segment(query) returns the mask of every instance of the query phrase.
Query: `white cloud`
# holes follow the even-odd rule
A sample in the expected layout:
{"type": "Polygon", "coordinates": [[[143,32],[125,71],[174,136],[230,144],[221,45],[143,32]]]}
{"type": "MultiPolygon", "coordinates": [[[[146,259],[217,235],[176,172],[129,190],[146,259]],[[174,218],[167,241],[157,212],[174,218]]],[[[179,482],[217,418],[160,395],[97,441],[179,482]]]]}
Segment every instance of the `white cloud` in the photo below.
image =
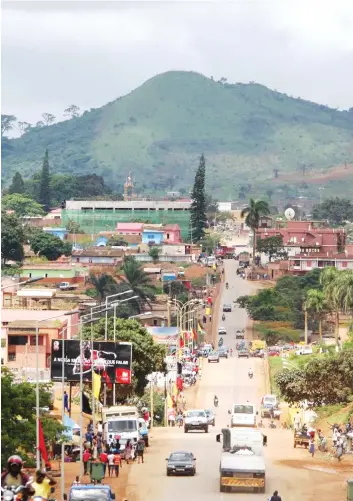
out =
{"type": "Polygon", "coordinates": [[[226,76],[230,82],[254,80],[289,94],[344,108],[353,106],[353,2],[349,0],[336,1],[331,3],[315,0],[294,2],[287,0],[229,2],[225,3],[215,0],[211,2],[133,2],[129,3],[97,2],[22,2],[18,4],[5,3],[3,10],[2,35],[3,51],[2,112],[14,114],[23,120],[34,122],[40,119],[40,114],[46,110],[60,117],[63,109],[70,103],[75,103],[84,108],[97,107],[122,95],[156,74],[172,69],[193,70],[215,77],[226,76]]]}

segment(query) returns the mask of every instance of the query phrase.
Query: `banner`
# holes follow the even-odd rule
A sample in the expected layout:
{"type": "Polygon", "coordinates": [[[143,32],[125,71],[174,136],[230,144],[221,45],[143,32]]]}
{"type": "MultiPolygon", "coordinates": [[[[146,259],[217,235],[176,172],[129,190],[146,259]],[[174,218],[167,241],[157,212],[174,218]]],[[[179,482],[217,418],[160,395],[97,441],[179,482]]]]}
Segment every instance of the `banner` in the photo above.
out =
{"type": "MultiPolygon", "coordinates": [[[[79,340],[64,340],[64,351],[65,355],[64,366],[64,381],[79,382],[81,369],[84,382],[92,382],[92,365],[94,374],[104,377],[102,381],[107,383],[130,384],[131,380],[132,348],[132,344],[124,342],[108,342],[94,341],[93,344],[89,341],[82,341],[81,346],[79,340]]],[[[52,340],[51,368],[51,379],[54,381],[61,381],[62,377],[62,340],[52,340]]]]}

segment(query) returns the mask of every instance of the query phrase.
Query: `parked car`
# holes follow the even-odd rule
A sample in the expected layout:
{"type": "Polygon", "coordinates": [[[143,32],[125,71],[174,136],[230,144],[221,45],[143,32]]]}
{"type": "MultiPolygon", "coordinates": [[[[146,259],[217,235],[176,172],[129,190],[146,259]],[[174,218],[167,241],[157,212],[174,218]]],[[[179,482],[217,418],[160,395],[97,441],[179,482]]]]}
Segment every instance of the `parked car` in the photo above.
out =
{"type": "Polygon", "coordinates": [[[230,304],[223,304],[223,312],[231,312],[232,310],[232,305],[230,304]]]}
{"type": "Polygon", "coordinates": [[[214,352],[209,353],[208,358],[208,363],[214,362],[219,363],[219,353],[214,351],[214,352]]]}
{"type": "Polygon", "coordinates": [[[313,350],[311,346],[307,345],[306,346],[302,346],[294,353],[297,355],[311,355],[313,354],[313,350]]]}
{"type": "Polygon", "coordinates": [[[215,426],[215,415],[212,410],[206,409],[208,410],[205,410],[206,415],[208,420],[208,424],[214,426],[215,426]]]}
{"type": "Polygon", "coordinates": [[[280,356],[280,353],[277,351],[269,351],[268,354],[269,357],[280,356]]]}
{"type": "Polygon", "coordinates": [[[218,350],[219,357],[222,358],[228,358],[228,350],[225,346],[221,346],[218,350]]]}
{"type": "Polygon", "coordinates": [[[249,358],[250,355],[248,350],[242,350],[238,351],[238,358],[249,358]]]}
{"type": "Polygon", "coordinates": [[[166,459],[167,462],[166,471],[167,476],[176,475],[189,475],[194,476],[196,473],[196,459],[193,454],[194,453],[183,451],[177,451],[170,454],[169,458],[166,459]]]}

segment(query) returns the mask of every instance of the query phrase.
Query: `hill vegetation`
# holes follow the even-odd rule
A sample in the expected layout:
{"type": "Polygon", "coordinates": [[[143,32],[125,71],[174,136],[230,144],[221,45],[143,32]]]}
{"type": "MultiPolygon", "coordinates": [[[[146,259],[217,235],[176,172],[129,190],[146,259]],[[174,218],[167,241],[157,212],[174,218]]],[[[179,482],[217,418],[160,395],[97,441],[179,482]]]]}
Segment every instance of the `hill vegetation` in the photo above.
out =
{"type": "Polygon", "coordinates": [[[113,189],[122,191],[122,185],[129,171],[133,172],[138,192],[159,193],[171,190],[189,191],[200,154],[204,153],[207,164],[207,188],[219,197],[243,193],[247,199],[249,190],[268,187],[274,178],[279,186],[281,176],[294,176],[289,183],[300,185],[312,172],[323,173],[335,166],[353,161],[353,110],[339,111],[297,98],[293,98],[255,83],[245,84],[228,84],[224,80],[217,82],[196,73],[175,71],[162,74],[149,80],[129,94],[98,109],[91,110],[60,123],[27,127],[21,138],[11,139],[3,138],[3,178],[7,186],[16,171],[20,171],[25,180],[40,168],[45,150],[49,150],[52,171],[67,175],[100,174],[113,189]]]}

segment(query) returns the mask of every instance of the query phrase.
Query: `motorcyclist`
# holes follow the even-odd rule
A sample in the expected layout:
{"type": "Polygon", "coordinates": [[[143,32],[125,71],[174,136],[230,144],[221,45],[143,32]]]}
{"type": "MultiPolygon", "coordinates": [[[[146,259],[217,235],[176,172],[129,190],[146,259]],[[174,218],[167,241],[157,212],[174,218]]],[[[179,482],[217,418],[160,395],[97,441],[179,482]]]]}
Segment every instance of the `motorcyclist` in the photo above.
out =
{"type": "Polygon", "coordinates": [[[250,378],[253,377],[253,372],[251,368],[250,368],[248,372],[248,375],[250,378]]]}
{"type": "Polygon", "coordinates": [[[233,354],[233,350],[231,347],[229,351],[230,352],[230,356],[234,355],[233,354]]]}
{"type": "MultiPolygon", "coordinates": [[[[7,468],[1,475],[1,486],[13,487],[26,486],[30,481],[30,477],[26,474],[21,471],[23,464],[21,457],[17,455],[13,455],[8,459],[7,468]]],[[[28,487],[29,494],[33,494],[34,490],[30,487],[28,487]]]]}
{"type": "Polygon", "coordinates": [[[222,315],[222,321],[226,320],[224,319],[226,318],[224,312],[222,315]]]}
{"type": "Polygon", "coordinates": [[[228,290],[229,286],[228,282],[226,282],[226,283],[226,287],[228,290]]]}
{"type": "Polygon", "coordinates": [[[214,406],[217,407],[218,405],[218,398],[215,394],[214,399],[214,406]]]}

